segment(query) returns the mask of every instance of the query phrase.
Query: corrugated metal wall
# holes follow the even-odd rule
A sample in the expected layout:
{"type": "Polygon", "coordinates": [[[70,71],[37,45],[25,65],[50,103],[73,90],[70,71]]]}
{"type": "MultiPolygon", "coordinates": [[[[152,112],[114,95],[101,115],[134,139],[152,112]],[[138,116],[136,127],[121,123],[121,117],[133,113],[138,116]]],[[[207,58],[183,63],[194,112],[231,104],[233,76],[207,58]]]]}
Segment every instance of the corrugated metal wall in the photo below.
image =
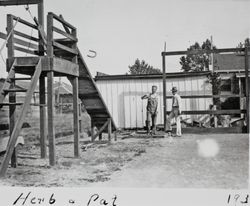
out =
{"type": "MultiPolygon", "coordinates": [[[[159,101],[159,106],[158,113],[157,124],[163,124],[163,105],[162,78],[142,79],[114,79],[110,78],[109,80],[96,80],[97,85],[110,112],[118,128],[141,128],[145,125],[146,115],[146,110],[147,100],[141,100],[141,96],[147,93],[150,93],[152,85],[156,85],[158,87],[159,101]]],[[[167,86],[167,95],[172,96],[170,91],[173,86],[177,86],[180,95],[199,95],[212,94],[211,89],[211,85],[207,81],[207,76],[195,76],[191,77],[183,77],[173,78],[167,79],[166,88],[167,86]]],[[[203,110],[208,109],[210,104],[212,103],[212,99],[182,99],[183,110],[203,110]]],[[[171,99],[167,99],[167,110],[171,110],[171,99]]],[[[186,115],[182,118],[189,118],[190,116],[186,115]]],[[[192,118],[198,118],[197,114],[196,116],[192,116],[192,118]]]]}

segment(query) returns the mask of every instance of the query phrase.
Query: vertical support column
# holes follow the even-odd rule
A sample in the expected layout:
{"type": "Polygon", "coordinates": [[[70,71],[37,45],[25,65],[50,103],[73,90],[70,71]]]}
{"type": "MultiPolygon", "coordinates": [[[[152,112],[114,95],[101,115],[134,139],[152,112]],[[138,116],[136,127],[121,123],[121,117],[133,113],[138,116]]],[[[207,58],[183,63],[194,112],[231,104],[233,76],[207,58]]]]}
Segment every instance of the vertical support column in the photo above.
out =
{"type": "Polygon", "coordinates": [[[92,118],[91,119],[91,140],[93,143],[94,139],[94,134],[95,136],[94,131],[94,124],[92,118]]]}
{"type": "Polygon", "coordinates": [[[108,125],[108,140],[111,141],[112,127],[112,122],[110,117],[109,119],[108,122],[109,120],[108,125]]]}
{"type": "Polygon", "coordinates": [[[163,51],[162,54],[162,64],[163,80],[163,112],[164,118],[163,116],[164,122],[164,133],[166,130],[166,108],[167,110],[166,101],[166,70],[165,55],[163,51]]]}
{"type": "Polygon", "coordinates": [[[39,93],[40,111],[40,140],[41,158],[46,158],[47,156],[47,141],[46,122],[46,108],[45,106],[46,102],[45,85],[45,77],[43,76],[41,76],[39,82],[39,93]]]}
{"type": "MultiPolygon", "coordinates": [[[[7,35],[11,35],[10,36],[7,43],[7,48],[8,58],[10,58],[14,57],[14,45],[13,34],[11,33],[13,26],[13,19],[12,15],[7,15],[7,35]]],[[[11,137],[16,121],[16,106],[14,105],[10,105],[9,108],[9,133],[10,137],[11,137]]],[[[17,152],[15,147],[11,159],[11,165],[12,167],[16,167],[17,165],[17,152]]],[[[10,92],[9,95],[9,102],[11,103],[15,103],[16,101],[16,93],[14,92],[10,92]]],[[[15,87],[15,80],[11,80],[10,88],[11,87],[15,87]]],[[[8,63],[8,71],[10,66],[8,63]]],[[[15,78],[15,73],[14,76],[15,78]]]]}
{"type": "MultiPolygon", "coordinates": [[[[39,80],[39,90],[40,114],[40,140],[41,154],[41,158],[46,158],[47,156],[47,147],[46,142],[47,138],[46,125],[46,110],[45,106],[46,102],[45,85],[45,77],[41,75],[40,79],[39,80]]],[[[44,4],[43,0],[41,0],[39,4],[38,2],[38,22],[42,29],[43,31],[44,29],[44,4]]],[[[43,56],[44,54],[44,48],[43,41],[38,31],[39,37],[39,56],[43,56]]]]}
{"type": "Polygon", "coordinates": [[[78,77],[74,77],[73,82],[72,80],[73,86],[73,108],[74,130],[74,155],[77,159],[79,156],[79,134],[80,136],[79,129],[79,114],[78,97],[78,77]]]}
{"type": "Polygon", "coordinates": [[[101,142],[102,138],[102,133],[100,133],[99,135],[99,139],[101,142]]]}
{"type": "MultiPolygon", "coordinates": [[[[41,0],[39,4],[38,2],[38,22],[42,29],[43,31],[44,29],[44,5],[43,0],[41,0]]],[[[38,31],[39,37],[39,56],[43,56],[44,54],[44,48],[43,41],[38,31]]]]}
{"type": "Polygon", "coordinates": [[[247,129],[247,133],[249,133],[250,131],[249,125],[250,109],[250,102],[249,98],[250,96],[249,91],[250,93],[249,84],[249,58],[248,53],[249,45],[247,41],[245,41],[245,77],[246,93],[246,119],[247,129]]]}
{"type": "Polygon", "coordinates": [[[51,71],[47,73],[47,106],[48,124],[48,131],[49,149],[49,161],[51,166],[55,165],[56,163],[55,147],[55,143],[54,124],[53,119],[54,115],[54,102],[53,87],[53,83],[54,73],[55,72],[51,71]]]}
{"type": "MultiPolygon", "coordinates": [[[[48,129],[49,150],[49,161],[51,166],[55,165],[56,164],[55,145],[55,141],[54,126],[53,122],[54,112],[54,96],[53,81],[54,75],[53,68],[50,68],[51,71],[47,72],[47,101],[48,129]]],[[[47,53],[48,57],[53,57],[53,14],[49,13],[47,17],[47,53]]]]}

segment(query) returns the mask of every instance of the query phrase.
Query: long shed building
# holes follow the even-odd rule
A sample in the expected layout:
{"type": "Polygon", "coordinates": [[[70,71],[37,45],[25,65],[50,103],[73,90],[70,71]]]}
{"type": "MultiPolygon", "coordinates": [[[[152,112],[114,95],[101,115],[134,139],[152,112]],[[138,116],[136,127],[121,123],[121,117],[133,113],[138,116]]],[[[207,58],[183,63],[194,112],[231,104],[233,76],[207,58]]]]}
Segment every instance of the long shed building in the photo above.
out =
{"type": "MultiPolygon", "coordinates": [[[[147,93],[150,93],[152,85],[156,85],[158,87],[159,101],[157,124],[163,124],[163,83],[161,74],[153,74],[148,75],[97,75],[95,78],[97,85],[110,112],[113,117],[116,124],[119,128],[127,129],[140,128],[144,127],[146,119],[146,110],[147,100],[141,100],[141,96],[147,93]]],[[[167,96],[171,97],[171,89],[174,85],[178,88],[180,95],[212,95],[212,88],[208,80],[207,76],[209,72],[192,72],[188,73],[180,72],[178,73],[167,73],[167,80],[166,84],[167,92],[167,96]]],[[[182,110],[207,110],[212,103],[212,99],[204,98],[198,98],[196,99],[182,99],[182,110]]],[[[184,115],[183,119],[190,121],[200,117],[197,115],[184,115]]],[[[167,98],[167,110],[171,110],[171,98],[167,98]]]]}

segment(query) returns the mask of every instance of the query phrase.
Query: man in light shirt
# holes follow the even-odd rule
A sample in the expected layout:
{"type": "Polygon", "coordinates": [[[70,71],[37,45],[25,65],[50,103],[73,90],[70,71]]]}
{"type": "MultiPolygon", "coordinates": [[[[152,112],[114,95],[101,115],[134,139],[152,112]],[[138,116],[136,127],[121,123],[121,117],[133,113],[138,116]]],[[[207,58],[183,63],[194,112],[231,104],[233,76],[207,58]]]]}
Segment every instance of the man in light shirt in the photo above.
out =
{"type": "Polygon", "coordinates": [[[155,134],[156,132],[156,121],[157,117],[158,99],[158,94],[156,93],[157,91],[157,86],[153,85],[155,86],[152,86],[152,93],[142,96],[141,99],[146,99],[148,100],[146,109],[147,111],[147,117],[146,124],[147,132],[149,135],[150,131],[150,123],[152,119],[152,133],[155,134]]]}
{"type": "Polygon", "coordinates": [[[166,120],[166,131],[170,132],[169,133],[170,136],[171,134],[172,129],[171,125],[171,121],[174,117],[175,118],[176,124],[176,136],[181,137],[182,134],[181,129],[181,98],[177,92],[177,87],[173,87],[172,90],[171,89],[173,95],[172,100],[172,109],[169,115],[166,120]]]}

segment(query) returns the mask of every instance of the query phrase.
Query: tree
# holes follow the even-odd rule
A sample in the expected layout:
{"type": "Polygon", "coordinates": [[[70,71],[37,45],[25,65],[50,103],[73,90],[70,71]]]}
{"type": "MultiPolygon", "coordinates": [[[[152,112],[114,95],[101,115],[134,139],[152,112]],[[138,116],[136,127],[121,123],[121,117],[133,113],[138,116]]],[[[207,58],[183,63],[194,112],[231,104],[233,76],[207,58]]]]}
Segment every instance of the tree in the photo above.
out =
{"type": "MultiPolygon", "coordinates": [[[[180,63],[182,67],[181,69],[185,72],[200,71],[204,71],[208,70],[209,66],[209,61],[210,61],[208,52],[203,54],[189,54],[186,56],[182,56],[180,59],[180,63]]],[[[187,49],[188,51],[203,50],[211,50],[211,42],[208,38],[207,40],[203,42],[201,46],[200,45],[198,42],[196,42],[187,49]]],[[[216,49],[215,45],[214,47],[213,45],[213,49],[216,49]]]]}
{"type": "Polygon", "coordinates": [[[147,74],[160,74],[162,73],[160,69],[155,68],[152,66],[151,66],[144,61],[145,60],[140,61],[139,59],[136,59],[134,64],[131,66],[129,66],[129,73],[130,75],[147,74]]]}
{"type": "MultiPolygon", "coordinates": [[[[249,45],[250,45],[250,39],[248,38],[246,38],[243,43],[241,41],[236,47],[236,48],[240,48],[240,49],[244,48],[246,44],[249,45]]],[[[243,53],[241,52],[235,52],[238,53],[243,53]]]]}

